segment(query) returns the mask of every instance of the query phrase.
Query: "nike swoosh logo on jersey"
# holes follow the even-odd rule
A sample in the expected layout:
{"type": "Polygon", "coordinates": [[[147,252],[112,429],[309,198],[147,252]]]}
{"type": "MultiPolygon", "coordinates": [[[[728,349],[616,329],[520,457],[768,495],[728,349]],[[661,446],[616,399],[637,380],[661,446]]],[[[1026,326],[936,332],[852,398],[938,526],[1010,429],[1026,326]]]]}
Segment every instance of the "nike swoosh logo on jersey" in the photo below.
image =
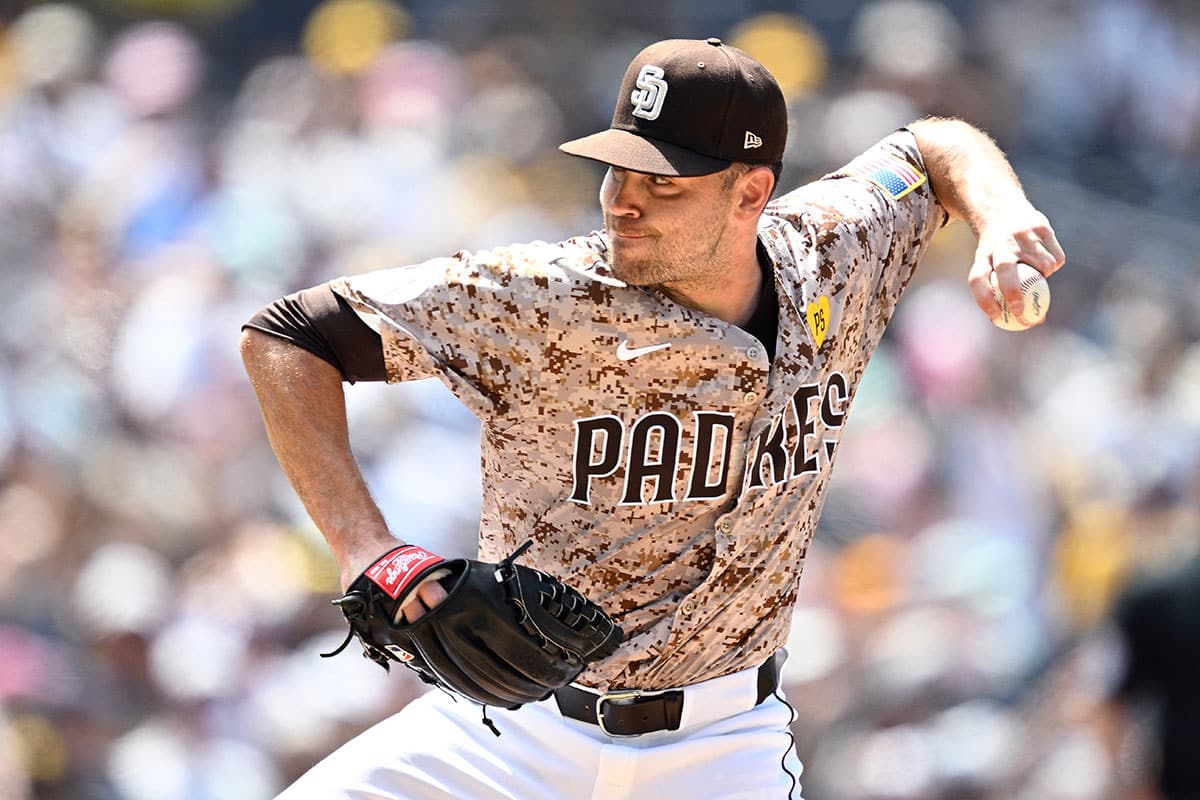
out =
{"type": "Polygon", "coordinates": [[[618,359],[622,361],[628,361],[649,353],[671,347],[671,342],[668,342],[635,348],[629,346],[628,340],[624,340],[618,345],[616,353],[618,359]]]}

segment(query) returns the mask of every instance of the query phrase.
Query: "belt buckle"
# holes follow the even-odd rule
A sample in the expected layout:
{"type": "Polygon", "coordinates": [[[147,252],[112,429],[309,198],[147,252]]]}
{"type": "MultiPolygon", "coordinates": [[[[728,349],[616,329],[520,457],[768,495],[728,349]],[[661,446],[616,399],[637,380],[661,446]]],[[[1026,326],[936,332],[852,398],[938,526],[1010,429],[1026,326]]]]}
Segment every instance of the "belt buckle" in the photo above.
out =
{"type": "Polygon", "coordinates": [[[640,690],[621,690],[601,693],[596,702],[596,710],[597,724],[603,734],[612,738],[634,738],[641,735],[637,733],[629,734],[622,734],[609,731],[605,724],[603,709],[606,702],[635,701],[647,694],[658,694],[654,692],[644,692],[640,690]]]}

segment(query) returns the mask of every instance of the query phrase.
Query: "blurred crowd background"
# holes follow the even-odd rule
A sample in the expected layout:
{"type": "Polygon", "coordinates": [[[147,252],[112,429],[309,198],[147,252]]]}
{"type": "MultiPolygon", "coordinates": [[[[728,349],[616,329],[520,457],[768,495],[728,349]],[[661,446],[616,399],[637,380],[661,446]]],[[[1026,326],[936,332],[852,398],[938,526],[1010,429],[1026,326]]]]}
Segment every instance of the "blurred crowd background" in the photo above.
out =
{"type": "MultiPolygon", "coordinates": [[[[1125,651],[1111,624],[1114,597],[1134,581],[1190,559],[1200,543],[1200,10],[1185,0],[880,0],[595,2],[540,0],[142,0],[7,4],[0,15],[0,800],[257,800],[270,797],[335,746],[424,691],[404,670],[389,676],[359,657],[317,658],[343,637],[332,560],[277,469],[236,351],[240,323],[277,296],[339,275],[507,242],[559,239],[599,227],[597,168],[556,153],[557,142],[606,126],[622,70],[637,49],[658,38],[722,36],[767,62],[788,93],[792,116],[784,186],[819,177],[896,127],[925,114],[960,116],[989,130],[1014,161],[1032,199],[1053,220],[1070,262],[1053,280],[1050,321],[1030,333],[999,332],[975,309],[965,282],[975,240],[961,223],[941,232],[864,379],[802,585],[786,677],[809,800],[1151,798],[1153,710],[1111,703],[1125,651]]],[[[401,534],[451,555],[473,555],[478,513],[477,424],[436,382],[400,386],[358,385],[347,392],[357,451],[386,514],[401,534]]]]}

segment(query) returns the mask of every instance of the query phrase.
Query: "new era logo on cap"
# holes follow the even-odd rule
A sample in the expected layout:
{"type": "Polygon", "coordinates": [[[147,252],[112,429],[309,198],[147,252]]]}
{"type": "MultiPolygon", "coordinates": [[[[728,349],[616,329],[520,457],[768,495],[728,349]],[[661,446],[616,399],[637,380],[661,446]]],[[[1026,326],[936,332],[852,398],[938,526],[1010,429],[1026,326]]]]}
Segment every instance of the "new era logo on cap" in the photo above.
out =
{"type": "Polygon", "coordinates": [[[746,131],[743,145],[744,149],[749,149],[761,147],[763,143],[762,139],[751,131],[746,131]]]}

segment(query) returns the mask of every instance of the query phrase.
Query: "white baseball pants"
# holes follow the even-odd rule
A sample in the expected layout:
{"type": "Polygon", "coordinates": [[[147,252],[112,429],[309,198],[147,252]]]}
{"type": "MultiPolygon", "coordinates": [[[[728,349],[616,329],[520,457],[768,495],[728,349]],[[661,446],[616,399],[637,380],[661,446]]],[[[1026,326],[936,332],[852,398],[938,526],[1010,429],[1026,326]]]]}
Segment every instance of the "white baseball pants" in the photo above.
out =
{"type": "Polygon", "coordinates": [[[562,717],[553,698],[512,711],[488,708],[488,714],[503,735],[497,737],[481,723],[481,708],[435,689],[340,747],[278,796],[276,800],[615,800],[801,800],[798,779],[802,769],[789,728],[793,714],[780,691],[756,707],[756,668],[686,687],[680,729],[626,738],[608,738],[597,726],[562,717]]]}

